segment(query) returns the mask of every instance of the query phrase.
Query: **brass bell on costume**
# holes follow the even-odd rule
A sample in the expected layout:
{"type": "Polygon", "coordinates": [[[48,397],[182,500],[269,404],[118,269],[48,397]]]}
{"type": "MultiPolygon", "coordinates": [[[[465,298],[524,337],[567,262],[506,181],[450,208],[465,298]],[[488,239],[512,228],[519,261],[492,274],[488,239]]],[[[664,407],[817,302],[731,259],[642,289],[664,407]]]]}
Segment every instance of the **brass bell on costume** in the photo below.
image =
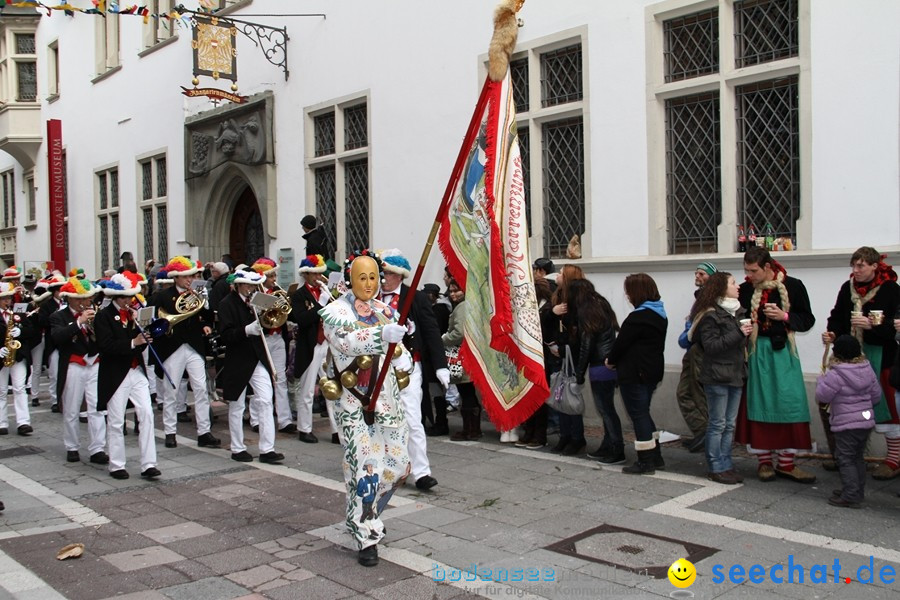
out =
{"type": "Polygon", "coordinates": [[[324,397],[328,400],[336,400],[340,398],[341,394],[341,388],[337,381],[324,378],[320,382],[320,389],[324,397]]]}
{"type": "Polygon", "coordinates": [[[358,382],[358,377],[356,373],[352,371],[348,370],[341,374],[340,381],[342,385],[346,388],[355,388],[358,382]]]}
{"type": "Polygon", "coordinates": [[[395,346],[395,348],[393,358],[396,359],[401,357],[403,352],[403,347],[399,344],[395,346]]]}
{"type": "Polygon", "coordinates": [[[409,373],[405,371],[395,370],[395,375],[397,383],[398,389],[401,390],[405,389],[410,383],[409,373]]]}
{"type": "Polygon", "coordinates": [[[359,369],[364,371],[370,369],[373,364],[373,358],[369,355],[362,355],[356,358],[356,364],[359,369]]]}

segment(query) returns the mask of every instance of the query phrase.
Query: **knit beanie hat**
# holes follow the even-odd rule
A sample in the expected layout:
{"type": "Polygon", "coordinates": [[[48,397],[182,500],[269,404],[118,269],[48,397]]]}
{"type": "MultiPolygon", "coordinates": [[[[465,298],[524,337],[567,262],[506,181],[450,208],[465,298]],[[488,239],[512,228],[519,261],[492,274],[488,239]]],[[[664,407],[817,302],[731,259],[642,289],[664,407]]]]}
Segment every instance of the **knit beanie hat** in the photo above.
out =
{"type": "Polygon", "coordinates": [[[834,356],[841,361],[850,361],[860,356],[861,352],[861,348],[857,339],[853,336],[845,334],[838,337],[835,341],[833,347],[834,356]]]}

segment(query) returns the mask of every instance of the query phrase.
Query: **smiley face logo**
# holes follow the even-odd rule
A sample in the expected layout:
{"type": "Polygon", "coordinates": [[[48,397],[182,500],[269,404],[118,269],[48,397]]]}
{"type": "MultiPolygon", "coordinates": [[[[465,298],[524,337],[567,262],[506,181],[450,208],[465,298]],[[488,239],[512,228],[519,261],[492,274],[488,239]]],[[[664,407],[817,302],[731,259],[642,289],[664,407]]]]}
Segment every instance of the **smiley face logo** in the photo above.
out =
{"type": "Polygon", "coordinates": [[[678,588],[686,588],[692,585],[696,578],[696,569],[692,563],[683,558],[673,562],[667,573],[668,578],[672,585],[678,588]]]}

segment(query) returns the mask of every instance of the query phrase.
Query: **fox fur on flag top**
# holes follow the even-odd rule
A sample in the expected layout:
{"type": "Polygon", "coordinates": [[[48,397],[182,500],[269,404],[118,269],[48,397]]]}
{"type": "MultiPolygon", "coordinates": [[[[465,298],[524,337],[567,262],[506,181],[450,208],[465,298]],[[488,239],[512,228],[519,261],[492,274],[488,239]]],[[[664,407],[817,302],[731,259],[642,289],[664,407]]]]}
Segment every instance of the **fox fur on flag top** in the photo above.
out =
{"type": "Polygon", "coordinates": [[[472,124],[478,129],[473,142],[462,150],[466,156],[461,170],[456,177],[447,213],[441,222],[439,245],[453,277],[466,292],[466,315],[460,356],[465,369],[481,393],[484,406],[492,422],[501,430],[508,430],[522,422],[544,403],[549,393],[545,379],[541,331],[528,247],[522,162],[519,149],[508,61],[516,42],[518,27],[516,13],[523,2],[504,0],[495,11],[493,38],[491,42],[489,75],[476,109],[472,124]]]}

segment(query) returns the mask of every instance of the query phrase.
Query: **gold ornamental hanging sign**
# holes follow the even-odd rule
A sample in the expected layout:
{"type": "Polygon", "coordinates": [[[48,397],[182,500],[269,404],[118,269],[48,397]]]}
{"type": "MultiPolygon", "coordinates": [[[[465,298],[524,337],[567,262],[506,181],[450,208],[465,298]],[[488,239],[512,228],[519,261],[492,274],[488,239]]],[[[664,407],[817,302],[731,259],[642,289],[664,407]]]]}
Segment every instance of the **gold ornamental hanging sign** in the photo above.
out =
{"type": "MultiPolygon", "coordinates": [[[[229,21],[221,21],[216,17],[205,17],[198,15],[194,15],[194,20],[196,24],[193,29],[192,47],[193,51],[193,60],[194,86],[200,82],[196,78],[201,75],[212,77],[215,81],[222,78],[237,82],[237,54],[236,43],[237,29],[234,24],[229,21]]],[[[236,84],[231,87],[236,90],[236,84]]]]}

